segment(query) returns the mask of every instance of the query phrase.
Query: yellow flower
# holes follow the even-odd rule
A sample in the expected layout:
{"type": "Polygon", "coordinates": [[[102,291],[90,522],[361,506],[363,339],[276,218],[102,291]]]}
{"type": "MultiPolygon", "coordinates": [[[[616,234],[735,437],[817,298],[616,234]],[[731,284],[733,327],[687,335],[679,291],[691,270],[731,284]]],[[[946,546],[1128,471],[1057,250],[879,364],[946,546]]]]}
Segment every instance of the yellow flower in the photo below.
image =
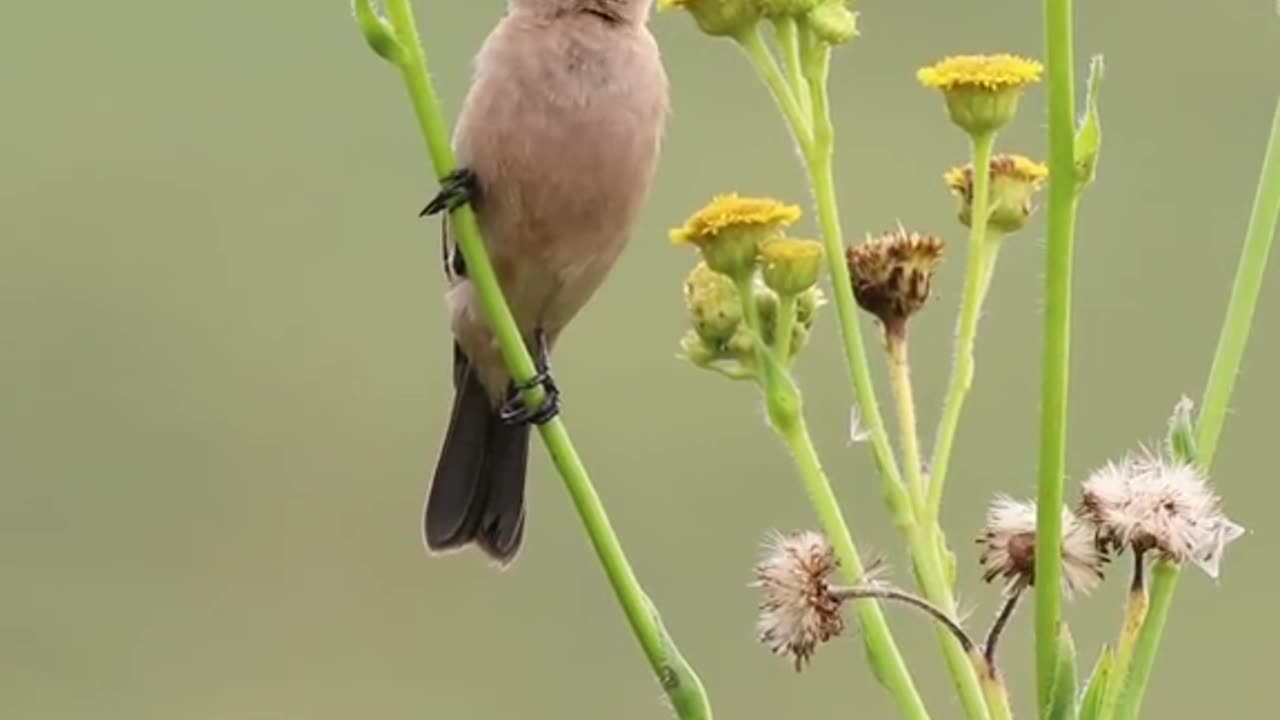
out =
{"type": "Polygon", "coordinates": [[[1016,113],[1018,101],[1024,87],[1040,80],[1043,67],[1039,62],[1008,54],[949,57],[918,71],[917,78],[925,87],[938,89],[943,92],[952,121],[972,135],[990,134],[1009,122],[1016,113]]]}
{"type": "MultiPolygon", "coordinates": [[[[1046,166],[1020,155],[1010,154],[996,154],[990,160],[989,226],[1002,233],[1011,233],[1023,227],[1033,211],[1032,197],[1041,187],[1048,174],[1046,166]]],[[[944,180],[957,199],[959,220],[967,226],[971,223],[973,195],[973,170],[971,165],[953,168],[944,173],[944,180]]]]}
{"type": "Polygon", "coordinates": [[[752,27],[759,21],[761,10],[753,0],[659,0],[658,5],[659,12],[679,7],[687,10],[704,33],[714,36],[732,36],[741,34],[752,27]]]}
{"type": "Polygon", "coordinates": [[[932,276],[942,259],[944,244],[940,237],[899,230],[868,238],[864,243],[848,247],[846,255],[856,301],[866,311],[881,320],[887,337],[903,337],[908,319],[921,309],[930,297],[932,276]]]}
{"type": "Polygon", "coordinates": [[[672,230],[670,236],[674,244],[694,244],[701,250],[704,260],[711,269],[740,280],[749,275],[756,265],[759,251],[764,242],[773,238],[784,228],[797,220],[801,213],[799,206],[789,205],[770,198],[747,198],[734,194],[718,195],[706,206],[692,215],[682,227],[672,230]]]}
{"type": "Polygon", "coordinates": [[[824,254],[822,243],[812,240],[788,238],[766,242],[761,249],[761,262],[763,279],[766,285],[780,295],[787,296],[795,296],[807,290],[816,284],[821,271],[824,254]]]}

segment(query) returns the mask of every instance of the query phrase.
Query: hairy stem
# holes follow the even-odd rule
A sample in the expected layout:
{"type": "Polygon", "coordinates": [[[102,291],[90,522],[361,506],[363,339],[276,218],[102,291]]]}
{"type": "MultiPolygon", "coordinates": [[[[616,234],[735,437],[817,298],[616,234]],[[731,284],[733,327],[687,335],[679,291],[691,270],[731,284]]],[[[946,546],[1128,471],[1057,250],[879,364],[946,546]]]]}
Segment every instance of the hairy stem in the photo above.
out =
{"type": "Polygon", "coordinates": [[[995,137],[993,133],[972,138],[973,196],[965,282],[957,326],[953,364],[937,433],[930,469],[927,515],[922,521],[935,526],[940,514],[945,480],[953,444],[965,400],[972,385],[974,372],[974,351],[982,303],[992,272],[986,260],[989,254],[994,262],[995,247],[989,247],[987,240],[987,228],[990,211],[990,158],[995,137]]]}
{"type": "Polygon", "coordinates": [[[999,642],[1005,630],[1017,607],[1024,589],[1022,586],[1018,586],[1008,595],[992,625],[988,632],[984,647],[984,657],[994,672],[998,665],[996,661],[999,642]]]}
{"type": "Polygon", "coordinates": [[[906,331],[905,327],[900,330],[886,329],[886,348],[889,359],[891,385],[896,402],[902,460],[907,478],[907,486],[919,517],[925,493],[922,471],[922,460],[917,431],[916,408],[910,372],[906,331]]]}
{"type": "MultiPolygon", "coordinates": [[[[601,502],[560,418],[556,418],[540,427],[541,436],[563,480],[620,605],[653,670],[679,717],[688,720],[709,720],[713,714],[702,683],[667,632],[658,613],[633,572],[601,502]]],[[[357,0],[357,16],[365,30],[389,27],[395,38],[390,50],[379,52],[400,70],[438,178],[445,175],[455,167],[447,126],[431,81],[409,0],[385,0],[388,23],[369,22],[375,16],[370,0],[357,0]]],[[[535,367],[500,288],[497,277],[486,254],[474,213],[467,205],[452,211],[452,226],[485,317],[493,329],[512,378],[525,382],[535,375],[535,367]]],[[[533,408],[543,402],[545,393],[540,387],[525,393],[525,401],[533,408]]]]}
{"type": "Polygon", "coordinates": [[[977,646],[958,621],[929,601],[898,588],[876,585],[863,585],[850,587],[836,587],[831,589],[831,594],[838,599],[877,598],[900,602],[918,609],[931,617],[953,636],[966,652],[973,652],[977,646]]]}
{"type": "Polygon", "coordinates": [[[808,116],[796,94],[790,86],[775,58],[762,37],[758,26],[753,26],[750,30],[735,38],[760,78],[764,81],[785,119],[796,146],[802,150],[809,147],[812,142],[812,132],[808,116]]]}
{"type": "Polygon", "coordinates": [[[799,27],[795,17],[785,16],[774,19],[775,34],[785,62],[788,83],[799,104],[802,114],[809,115],[812,111],[812,104],[804,74],[801,56],[801,33],[807,33],[808,29],[799,27]]]}
{"type": "Polygon", "coordinates": [[[797,299],[795,295],[787,295],[779,294],[779,301],[777,321],[774,342],[779,362],[785,367],[789,362],[791,357],[793,337],[797,312],[797,299]]]}

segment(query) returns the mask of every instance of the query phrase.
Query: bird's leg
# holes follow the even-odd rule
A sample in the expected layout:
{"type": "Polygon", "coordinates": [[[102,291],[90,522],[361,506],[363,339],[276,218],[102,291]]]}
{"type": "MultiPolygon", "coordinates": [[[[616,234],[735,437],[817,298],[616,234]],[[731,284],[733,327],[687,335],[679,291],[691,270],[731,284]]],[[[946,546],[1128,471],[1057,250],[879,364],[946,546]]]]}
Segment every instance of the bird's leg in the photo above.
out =
{"type": "Polygon", "coordinates": [[[545,333],[540,328],[535,332],[537,372],[531,380],[525,383],[513,383],[509,398],[499,410],[500,419],[506,424],[544,424],[558,415],[560,392],[550,373],[549,364],[549,348],[545,333]],[[540,385],[544,388],[546,395],[540,407],[533,409],[527,407],[521,395],[523,391],[540,385]]]}
{"type": "Polygon", "coordinates": [[[439,191],[419,214],[420,217],[437,214],[443,211],[451,211],[473,200],[478,195],[478,181],[474,172],[467,168],[461,167],[452,171],[442,178],[439,191]]]}

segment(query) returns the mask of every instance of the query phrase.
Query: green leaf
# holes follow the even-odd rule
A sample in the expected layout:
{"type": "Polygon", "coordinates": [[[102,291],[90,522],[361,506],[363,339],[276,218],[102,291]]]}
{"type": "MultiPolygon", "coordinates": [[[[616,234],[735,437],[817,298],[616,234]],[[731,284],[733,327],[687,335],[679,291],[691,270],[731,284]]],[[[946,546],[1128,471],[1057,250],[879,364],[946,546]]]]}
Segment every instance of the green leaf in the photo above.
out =
{"type": "Polygon", "coordinates": [[[1095,55],[1091,60],[1086,99],[1086,108],[1084,118],[1076,132],[1074,140],[1074,154],[1076,169],[1076,192],[1078,193],[1095,179],[1102,137],[1099,107],[1099,97],[1104,73],[1103,56],[1095,55]]]}
{"type": "Polygon", "coordinates": [[[1107,684],[1109,683],[1114,661],[1114,654],[1110,647],[1104,646],[1092,673],[1090,680],[1081,699],[1079,715],[1079,720],[1099,720],[1107,684]]]}
{"type": "Polygon", "coordinates": [[[1048,720],[1076,720],[1077,715],[1076,698],[1078,679],[1076,649],[1070,632],[1066,624],[1061,623],[1058,640],[1058,664],[1055,674],[1054,687],[1047,716],[1048,720]]]}
{"type": "Polygon", "coordinates": [[[1198,457],[1197,444],[1195,436],[1195,425],[1192,416],[1193,401],[1184,395],[1176,405],[1169,421],[1167,440],[1168,450],[1174,459],[1184,462],[1192,462],[1198,457]]]}

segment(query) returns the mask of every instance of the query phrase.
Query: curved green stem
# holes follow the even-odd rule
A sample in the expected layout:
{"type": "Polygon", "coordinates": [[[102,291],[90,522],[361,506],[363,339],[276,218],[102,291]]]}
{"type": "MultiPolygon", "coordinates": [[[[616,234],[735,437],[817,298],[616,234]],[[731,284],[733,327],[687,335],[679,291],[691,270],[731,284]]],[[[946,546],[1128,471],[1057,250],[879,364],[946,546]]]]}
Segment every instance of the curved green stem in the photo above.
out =
{"type": "MultiPolygon", "coordinates": [[[[670,638],[658,614],[632,570],[600,500],[562,422],[557,418],[540,426],[542,439],[564,482],[621,607],[650,664],[679,717],[689,720],[709,720],[713,715],[701,681],[670,638]]],[[[400,70],[438,178],[443,176],[455,167],[447,125],[439,106],[408,0],[385,0],[389,24],[368,24],[373,11],[370,0],[356,0],[357,16],[365,30],[389,27],[395,37],[394,51],[378,52],[400,70]]],[[[485,315],[493,329],[512,377],[517,381],[527,381],[535,375],[535,367],[505,299],[492,266],[486,254],[474,213],[467,205],[453,211],[451,218],[459,247],[467,263],[468,273],[485,315]]],[[[544,390],[537,388],[525,393],[525,401],[535,408],[544,400],[544,390]]]]}
{"type": "Polygon", "coordinates": [[[1044,0],[1044,28],[1048,89],[1049,180],[1048,193],[1048,221],[1041,390],[1041,426],[1035,566],[1035,630],[1038,708],[1047,709],[1051,706],[1058,664],[1059,630],[1061,615],[1061,520],[1064,489],[1068,386],[1072,265],[1077,196],[1074,156],[1075,99],[1074,95],[1071,0],[1044,0]]]}
{"type": "MultiPolygon", "coordinates": [[[[1186,459],[1197,462],[1207,470],[1212,464],[1251,327],[1280,213],[1280,104],[1278,102],[1273,118],[1253,207],[1225,318],[1201,405],[1197,428],[1198,457],[1186,459]]],[[[1117,717],[1123,720],[1137,718],[1154,663],[1180,572],[1176,565],[1157,561],[1153,569],[1148,614],[1138,638],[1133,661],[1121,696],[1117,717]]]]}
{"type": "Polygon", "coordinates": [[[922,521],[935,526],[940,514],[944,485],[953,443],[964,403],[974,380],[974,350],[982,304],[992,273],[997,247],[987,242],[990,193],[990,158],[994,141],[994,133],[972,138],[973,196],[965,282],[959,315],[953,363],[930,466],[930,482],[928,494],[927,514],[922,521]]]}

